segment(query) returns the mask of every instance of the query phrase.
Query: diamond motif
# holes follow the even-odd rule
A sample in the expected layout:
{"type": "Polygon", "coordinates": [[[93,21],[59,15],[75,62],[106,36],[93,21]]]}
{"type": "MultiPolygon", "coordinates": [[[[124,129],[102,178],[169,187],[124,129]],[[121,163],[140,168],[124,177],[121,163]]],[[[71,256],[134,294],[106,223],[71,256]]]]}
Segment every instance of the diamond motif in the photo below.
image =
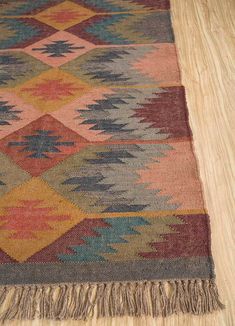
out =
{"type": "Polygon", "coordinates": [[[0,139],[17,130],[23,127],[32,121],[40,117],[42,113],[35,109],[34,109],[32,105],[25,104],[17,95],[12,92],[0,92],[0,139]]]}
{"type": "Polygon", "coordinates": [[[38,20],[43,22],[56,28],[60,30],[64,30],[95,15],[96,14],[92,11],[74,3],[69,1],[66,1],[62,3],[47,9],[46,10],[41,12],[35,16],[38,20]]]}
{"type": "Polygon", "coordinates": [[[38,178],[33,178],[19,186],[0,198],[0,246],[8,255],[21,262],[25,260],[33,254],[54,241],[84,218],[85,214],[79,209],[55,192],[43,181],[38,178]]]}
{"type": "Polygon", "coordinates": [[[41,174],[44,171],[50,168],[68,156],[78,151],[89,143],[88,141],[63,125],[49,115],[46,115],[33,122],[23,128],[11,134],[0,141],[0,150],[8,155],[21,167],[32,175],[37,176],[41,174]]]}
{"type": "Polygon", "coordinates": [[[57,67],[85,53],[94,48],[94,45],[65,31],[59,31],[53,35],[34,44],[24,49],[29,54],[54,67],[57,67]]]}
{"type": "Polygon", "coordinates": [[[24,84],[20,86],[17,90],[18,95],[22,97],[25,101],[32,104],[37,108],[43,112],[49,112],[57,110],[62,106],[68,103],[82,94],[87,92],[90,87],[86,83],[71,75],[57,69],[53,69],[46,72],[24,84]]]}

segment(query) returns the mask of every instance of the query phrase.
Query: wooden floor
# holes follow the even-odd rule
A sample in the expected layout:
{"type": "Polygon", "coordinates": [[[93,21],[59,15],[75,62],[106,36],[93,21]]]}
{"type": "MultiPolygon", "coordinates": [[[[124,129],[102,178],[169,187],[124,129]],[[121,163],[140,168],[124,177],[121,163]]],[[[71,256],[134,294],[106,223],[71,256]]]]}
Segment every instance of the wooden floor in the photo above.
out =
{"type": "Polygon", "coordinates": [[[164,320],[124,318],[93,320],[86,322],[48,322],[44,321],[24,322],[13,322],[12,325],[38,325],[49,326],[53,325],[70,326],[74,325],[83,326],[192,326],[235,326],[235,225],[234,221],[235,217],[235,180],[234,176],[235,172],[235,79],[235,0],[171,0],[173,22],[182,74],[183,83],[186,87],[187,99],[189,109],[190,121],[194,136],[195,151],[197,156],[208,210],[211,216],[212,240],[212,248],[216,267],[217,281],[222,300],[226,305],[226,310],[207,316],[171,316],[164,320]]]}

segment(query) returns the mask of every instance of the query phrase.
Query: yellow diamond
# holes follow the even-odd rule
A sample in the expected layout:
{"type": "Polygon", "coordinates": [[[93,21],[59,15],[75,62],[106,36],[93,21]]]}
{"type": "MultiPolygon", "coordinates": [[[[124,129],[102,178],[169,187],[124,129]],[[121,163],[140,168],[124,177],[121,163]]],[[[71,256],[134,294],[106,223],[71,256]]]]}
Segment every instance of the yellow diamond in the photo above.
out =
{"type": "Polygon", "coordinates": [[[89,85],[68,73],[59,70],[55,68],[45,72],[16,88],[18,95],[24,99],[26,103],[33,104],[34,107],[45,113],[54,111],[58,110],[62,106],[68,103],[74,99],[79,97],[84,94],[90,89],[89,85]]]}
{"type": "Polygon", "coordinates": [[[53,27],[60,30],[64,30],[89,18],[95,15],[95,13],[94,12],[79,5],[73,3],[69,1],[65,1],[65,2],[49,8],[42,12],[41,12],[35,16],[36,19],[53,27]]]}
{"type": "Polygon", "coordinates": [[[53,190],[43,181],[39,178],[33,178],[25,183],[15,188],[0,199],[0,247],[10,256],[18,261],[22,262],[32,255],[50,244],[75,225],[86,217],[84,213],[77,207],[58,194],[53,190]]]}

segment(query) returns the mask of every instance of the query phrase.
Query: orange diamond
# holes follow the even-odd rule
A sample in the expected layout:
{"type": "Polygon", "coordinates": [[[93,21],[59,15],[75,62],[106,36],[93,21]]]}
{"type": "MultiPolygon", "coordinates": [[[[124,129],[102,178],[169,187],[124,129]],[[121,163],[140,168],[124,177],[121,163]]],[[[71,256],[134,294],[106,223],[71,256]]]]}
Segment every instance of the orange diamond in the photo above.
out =
{"type": "Polygon", "coordinates": [[[64,30],[89,18],[95,15],[95,13],[94,12],[79,5],[73,3],[69,1],[66,1],[60,4],[49,8],[42,12],[41,12],[35,16],[36,19],[60,30],[64,30]]]}
{"type": "Polygon", "coordinates": [[[86,217],[84,213],[49,187],[45,182],[38,178],[33,178],[9,192],[0,199],[0,247],[11,257],[21,262],[25,260],[36,252],[47,246],[79,222],[86,217]]]}
{"type": "Polygon", "coordinates": [[[18,95],[22,97],[26,102],[34,105],[34,107],[40,110],[45,113],[54,111],[58,109],[63,105],[68,103],[75,98],[79,97],[88,91],[90,88],[86,83],[71,75],[57,69],[52,69],[36,77],[25,83],[16,89],[18,95]]]}

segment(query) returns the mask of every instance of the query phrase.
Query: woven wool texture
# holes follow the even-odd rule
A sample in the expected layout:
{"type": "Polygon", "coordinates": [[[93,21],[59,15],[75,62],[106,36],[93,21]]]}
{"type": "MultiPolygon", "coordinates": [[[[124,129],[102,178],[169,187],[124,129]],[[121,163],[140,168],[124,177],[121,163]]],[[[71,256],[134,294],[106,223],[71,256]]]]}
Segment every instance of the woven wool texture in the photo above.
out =
{"type": "Polygon", "coordinates": [[[170,16],[169,0],[21,0],[17,1],[3,0],[0,4],[0,265],[0,320],[41,318],[56,319],[85,319],[92,315],[101,316],[144,315],[165,316],[175,312],[207,313],[222,308],[216,288],[213,261],[211,256],[209,219],[204,204],[202,190],[193,149],[184,89],[181,82],[170,16]]]}

